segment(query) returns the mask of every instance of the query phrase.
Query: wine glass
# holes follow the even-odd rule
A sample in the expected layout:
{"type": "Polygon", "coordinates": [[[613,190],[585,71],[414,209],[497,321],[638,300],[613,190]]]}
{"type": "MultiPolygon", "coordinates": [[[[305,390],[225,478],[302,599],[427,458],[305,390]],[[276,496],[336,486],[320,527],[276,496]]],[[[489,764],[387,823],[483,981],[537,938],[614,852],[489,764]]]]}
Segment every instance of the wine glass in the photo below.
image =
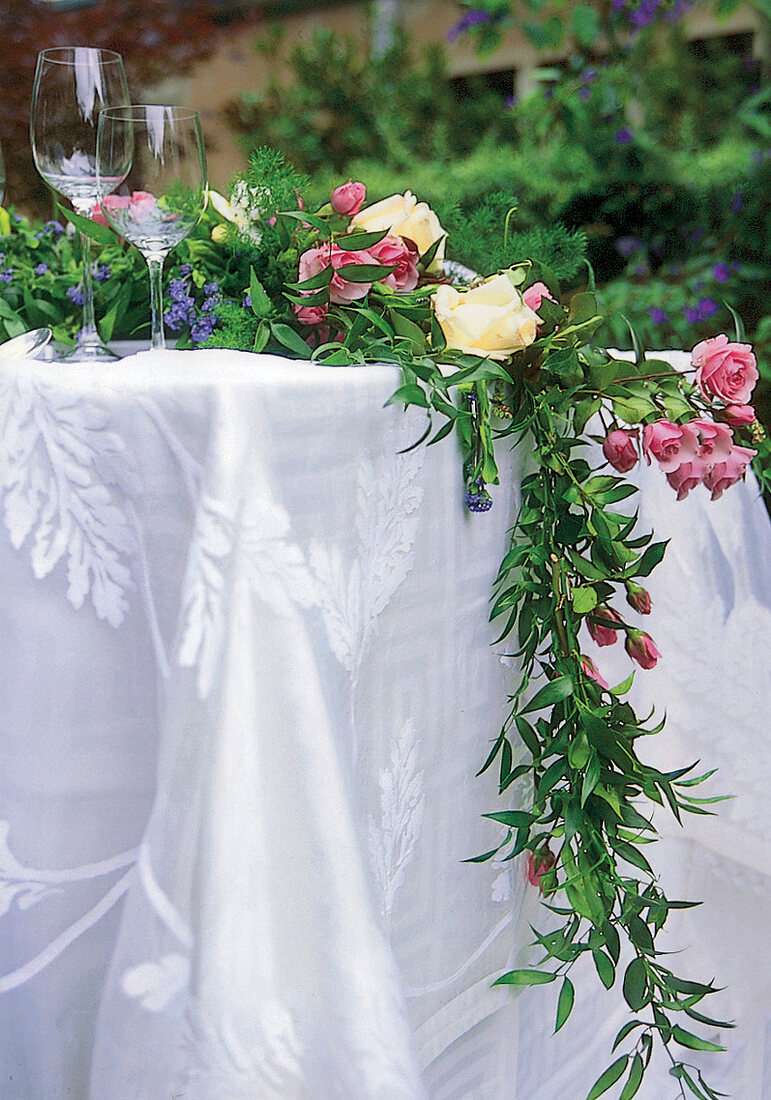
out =
{"type": "Polygon", "coordinates": [[[100,113],[97,141],[97,195],[105,218],[115,231],[135,245],[147,261],[150,276],[151,346],[156,349],[165,347],[163,322],[162,281],[163,264],[167,253],[191,232],[201,215],[205,204],[207,175],[203,136],[198,112],[186,108],[158,105],[133,105],[128,107],[106,108],[100,113]],[[118,194],[113,194],[117,180],[121,181],[118,194]]]}
{"type": "MultiPolygon", "coordinates": [[[[113,51],[83,47],[57,47],[39,52],[35,76],[31,115],[31,144],[36,167],[47,184],[60,194],[69,198],[75,211],[82,216],[90,216],[96,200],[96,137],[99,112],[103,107],[124,105],[131,102],[121,56],[113,51]]],[[[95,322],[90,238],[81,233],[83,265],[83,322],[72,358],[81,360],[110,361],[116,358],[101,342],[95,322]]]]}

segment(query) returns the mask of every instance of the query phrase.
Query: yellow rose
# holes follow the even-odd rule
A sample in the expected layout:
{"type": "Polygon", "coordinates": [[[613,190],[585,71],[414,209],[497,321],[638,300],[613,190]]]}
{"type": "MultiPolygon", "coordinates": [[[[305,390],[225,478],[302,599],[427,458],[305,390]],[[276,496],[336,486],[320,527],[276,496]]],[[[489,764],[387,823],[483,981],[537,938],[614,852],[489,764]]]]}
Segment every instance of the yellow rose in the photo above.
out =
{"type": "Polygon", "coordinates": [[[411,192],[407,191],[403,195],[395,194],[363,209],[350,220],[349,231],[357,230],[369,232],[387,231],[413,241],[421,255],[425,253],[436,240],[441,240],[435,256],[428,270],[437,273],[441,271],[446,234],[433,210],[424,202],[419,202],[411,192]]]}
{"type": "Polygon", "coordinates": [[[535,341],[538,315],[524,303],[522,296],[505,274],[497,276],[467,291],[459,291],[448,285],[439,285],[433,297],[434,311],[446,339],[449,348],[494,359],[502,360],[535,341]]]}

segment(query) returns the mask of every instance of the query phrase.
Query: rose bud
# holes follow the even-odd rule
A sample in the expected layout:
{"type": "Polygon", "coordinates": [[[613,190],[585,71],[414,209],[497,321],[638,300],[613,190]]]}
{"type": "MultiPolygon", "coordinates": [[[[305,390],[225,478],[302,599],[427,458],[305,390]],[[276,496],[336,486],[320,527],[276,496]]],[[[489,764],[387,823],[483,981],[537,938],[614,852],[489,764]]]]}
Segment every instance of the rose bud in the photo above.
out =
{"type": "Polygon", "coordinates": [[[644,588],[631,581],[627,581],[626,584],[627,596],[626,596],[628,604],[639,614],[646,615],[651,613],[652,603],[649,592],[644,588]]]}
{"type": "Polygon", "coordinates": [[[652,639],[647,633],[637,630],[629,630],[625,642],[625,649],[629,657],[636,661],[642,668],[648,670],[654,668],[661,655],[657,649],[652,639]]]}

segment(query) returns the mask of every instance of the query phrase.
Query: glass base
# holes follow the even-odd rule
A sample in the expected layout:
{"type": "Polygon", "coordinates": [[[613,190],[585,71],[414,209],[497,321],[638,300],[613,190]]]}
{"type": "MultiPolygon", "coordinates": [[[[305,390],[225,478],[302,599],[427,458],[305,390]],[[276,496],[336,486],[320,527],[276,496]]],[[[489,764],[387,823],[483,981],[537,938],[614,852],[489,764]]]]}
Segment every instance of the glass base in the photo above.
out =
{"type": "Polygon", "coordinates": [[[88,362],[101,364],[113,363],[122,357],[111,350],[105,345],[98,341],[84,341],[77,343],[74,347],[60,353],[60,359],[69,362],[88,362]]]}

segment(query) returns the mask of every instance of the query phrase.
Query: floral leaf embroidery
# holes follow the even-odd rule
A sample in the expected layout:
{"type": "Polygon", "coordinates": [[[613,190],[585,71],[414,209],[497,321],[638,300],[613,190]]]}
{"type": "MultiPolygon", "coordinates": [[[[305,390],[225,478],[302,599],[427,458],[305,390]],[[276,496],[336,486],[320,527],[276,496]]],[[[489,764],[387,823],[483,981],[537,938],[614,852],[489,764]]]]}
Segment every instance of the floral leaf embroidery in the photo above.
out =
{"type": "Polygon", "coordinates": [[[136,469],[121,439],[108,429],[109,413],[73,394],[8,373],[0,385],[0,492],[3,496],[4,522],[16,550],[32,535],[31,558],[34,574],[38,580],[48,576],[66,554],[69,602],[78,610],[89,595],[98,617],[117,627],[123,620],[128,607],[125,591],[132,586],[130,573],[122,558],[135,554],[135,539],[127,518],[108,487],[116,484],[123,493],[137,493],[139,485],[136,469]]]}

